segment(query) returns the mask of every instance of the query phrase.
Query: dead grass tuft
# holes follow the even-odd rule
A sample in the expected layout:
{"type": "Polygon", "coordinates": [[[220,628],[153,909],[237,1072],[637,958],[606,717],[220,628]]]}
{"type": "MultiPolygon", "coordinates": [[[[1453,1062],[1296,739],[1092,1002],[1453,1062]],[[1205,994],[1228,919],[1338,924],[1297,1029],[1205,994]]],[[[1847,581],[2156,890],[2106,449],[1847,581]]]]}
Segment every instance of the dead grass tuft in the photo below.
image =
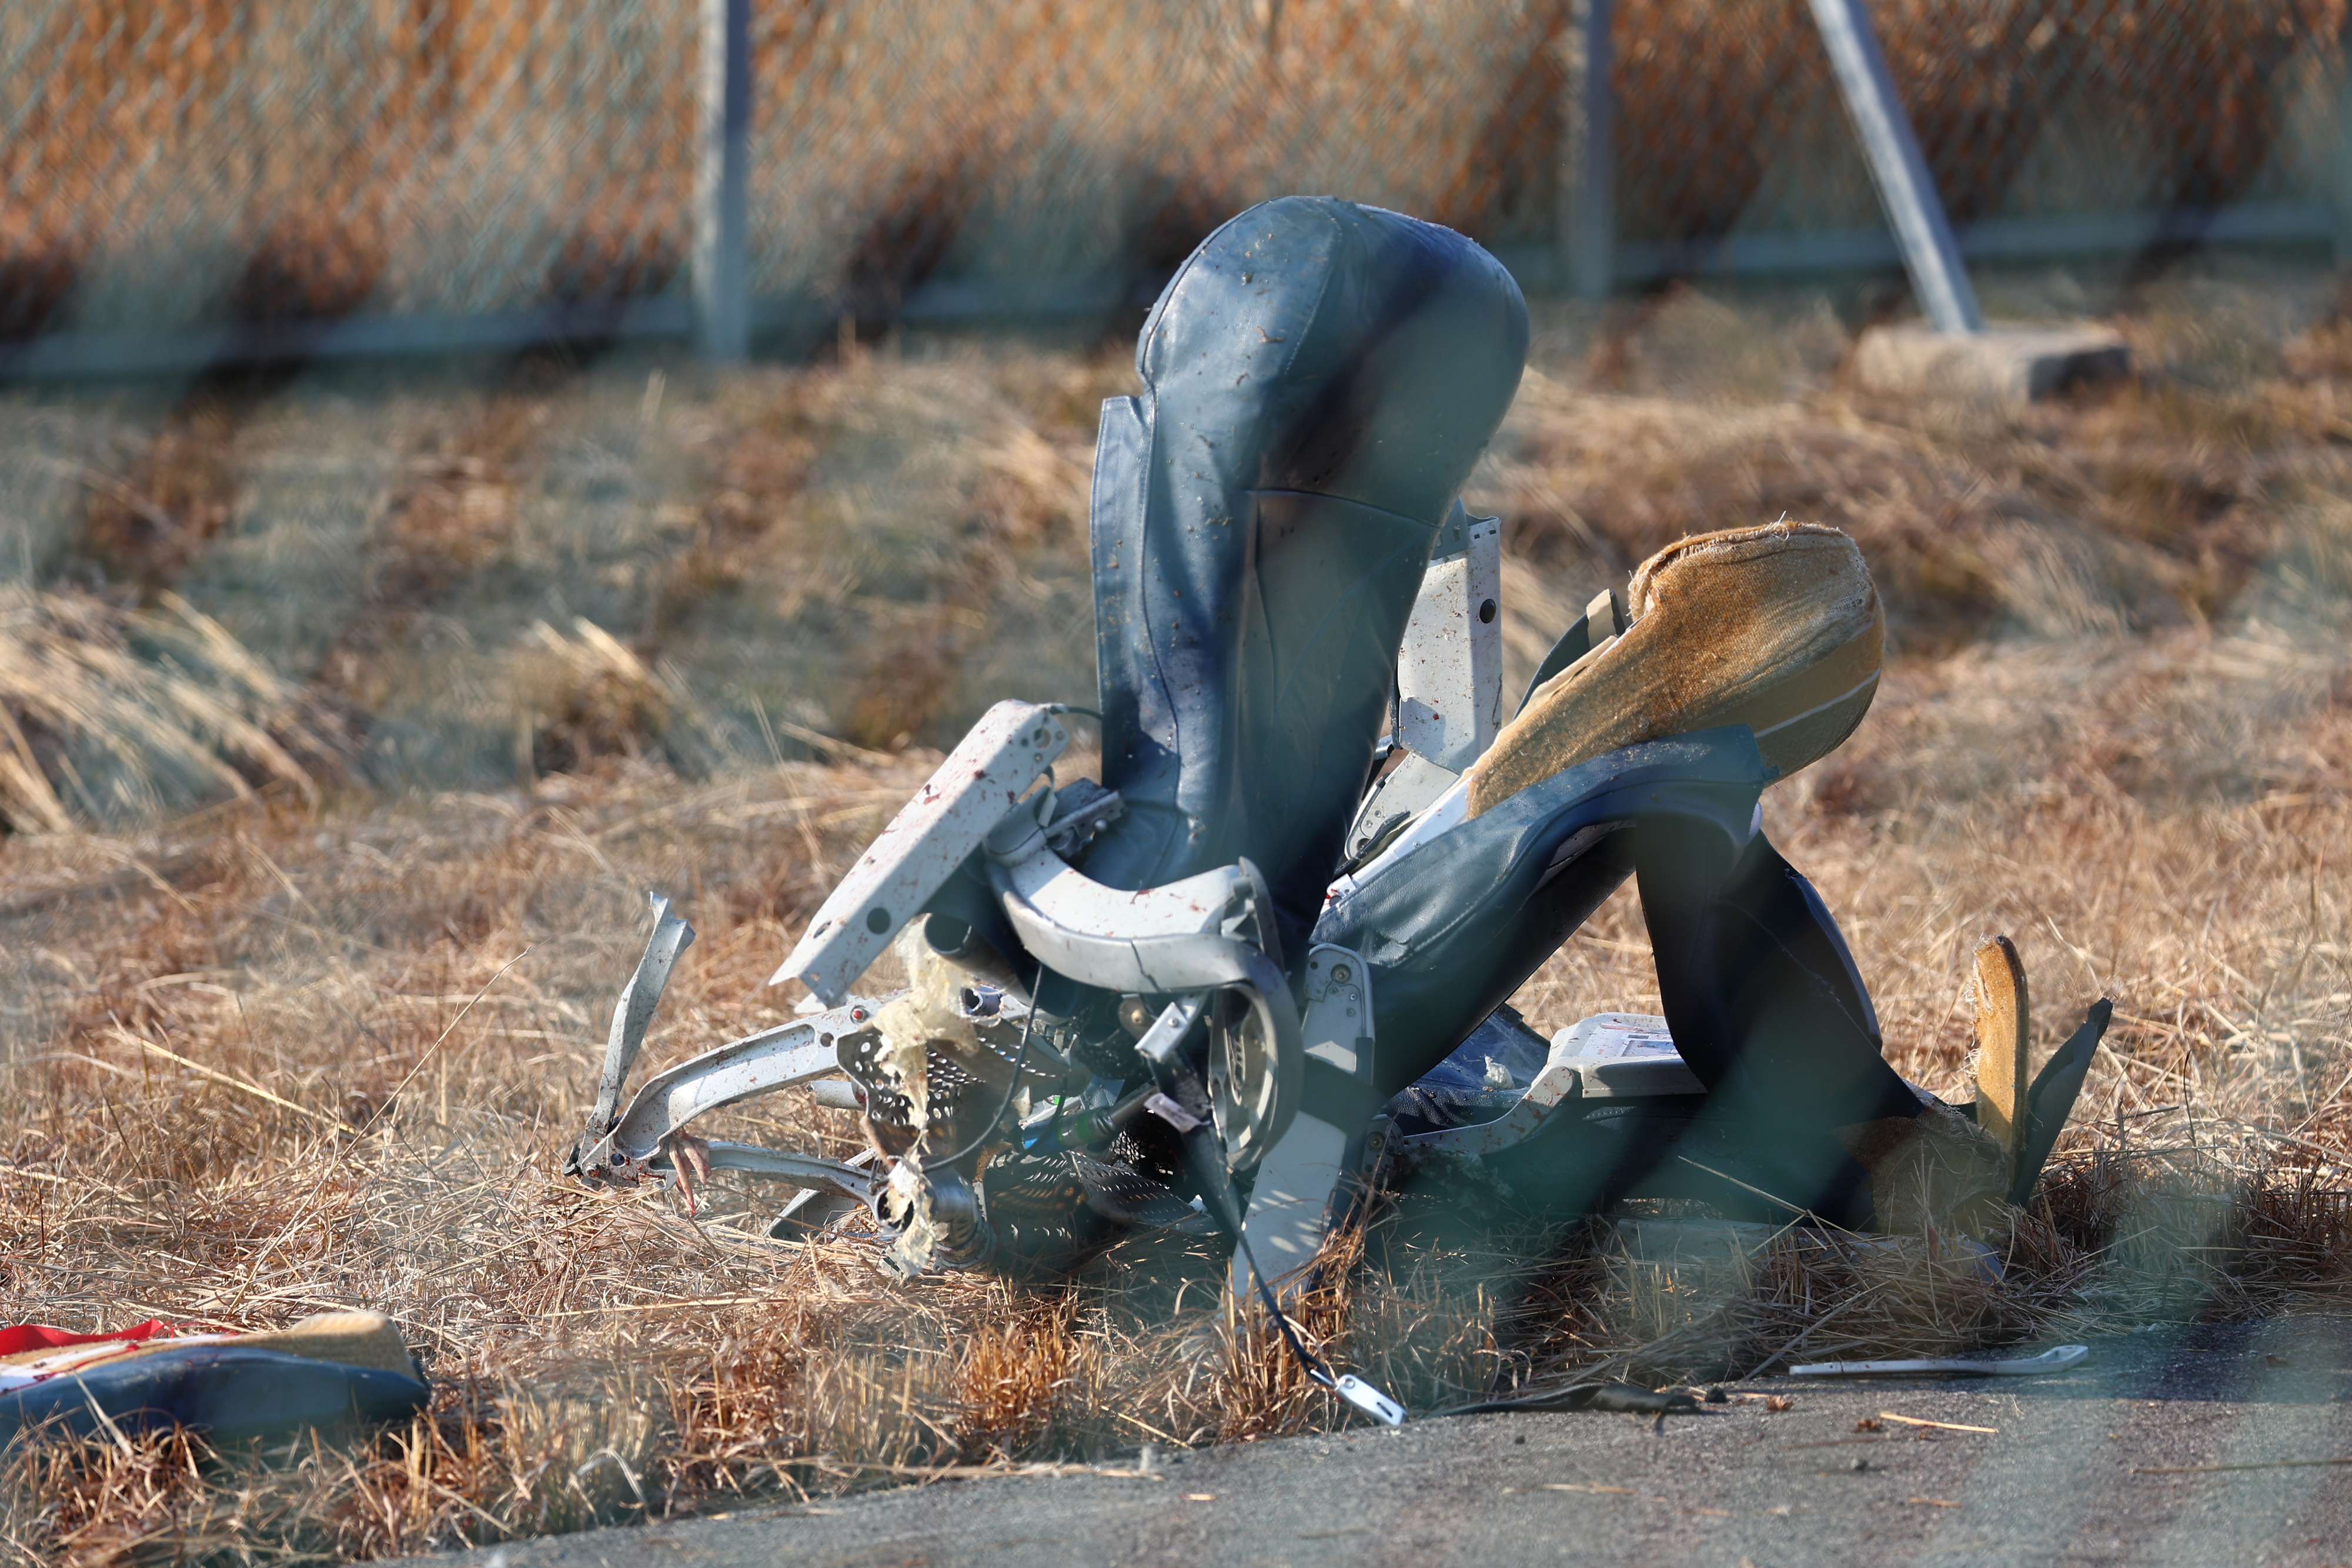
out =
{"type": "Polygon", "coordinates": [[[2028,1216],[1997,1257],[1933,1239],[1863,1236],[1792,1225],[1780,1229],[1698,1218],[1641,1219],[1582,1227],[1528,1297],[1528,1313],[1549,1319],[1528,1357],[1537,1386],[1601,1376],[1626,1377],[1649,1385],[1763,1375],[1793,1363],[1947,1354],[2009,1343],[2076,1323],[2072,1312],[2087,1254],[2064,1245],[2041,1221],[2028,1216]]]}
{"type": "Polygon", "coordinates": [[[0,586],[0,820],[16,831],[67,831],[79,821],[118,822],[184,809],[219,795],[251,798],[256,787],[276,782],[316,802],[321,774],[332,779],[340,750],[316,704],[256,659],[216,622],[170,593],[155,611],[127,611],[89,595],[0,586]]]}
{"type": "Polygon", "coordinates": [[[0,1498],[6,1505],[5,1523],[0,1523],[0,1542],[23,1562],[134,1561],[222,1544],[218,1534],[207,1542],[203,1516],[211,1501],[201,1479],[218,1460],[203,1439],[178,1430],[70,1442],[20,1443],[0,1457],[0,1498]]]}
{"type": "Polygon", "coordinates": [[[579,772],[604,756],[636,757],[670,727],[676,701],[651,670],[622,643],[584,617],[575,617],[569,633],[539,621],[527,632],[526,645],[540,656],[525,662],[517,675],[525,707],[519,748],[527,750],[528,775],[579,772]]]}

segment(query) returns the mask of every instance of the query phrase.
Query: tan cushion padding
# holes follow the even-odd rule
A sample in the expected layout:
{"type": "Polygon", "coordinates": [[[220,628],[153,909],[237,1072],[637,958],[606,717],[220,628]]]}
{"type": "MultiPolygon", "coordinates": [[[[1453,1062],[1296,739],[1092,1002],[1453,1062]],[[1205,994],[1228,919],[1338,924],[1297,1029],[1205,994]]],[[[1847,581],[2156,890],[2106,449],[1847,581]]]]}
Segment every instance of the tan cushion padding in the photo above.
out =
{"type": "Polygon", "coordinates": [[[1468,772],[1471,817],[1569,768],[1621,747],[1725,725],[1745,724],[1754,730],[1766,760],[1784,777],[1834,749],[1859,723],[1875,690],[1883,656],[1884,614],[1859,549],[1843,531],[1822,525],[1783,523],[1688,537],[1657,553],[1635,571],[1628,595],[1633,622],[1626,632],[1544,684],[1468,772]]]}
{"type": "Polygon", "coordinates": [[[371,1311],[354,1310],[321,1313],[300,1321],[285,1330],[242,1335],[236,1343],[243,1346],[273,1351],[310,1359],[415,1375],[414,1366],[395,1325],[383,1314],[371,1311]]]}
{"type": "MultiPolygon", "coordinates": [[[[386,1316],[372,1311],[352,1310],[316,1314],[282,1330],[236,1335],[226,1342],[242,1348],[257,1348],[319,1361],[392,1372],[413,1377],[418,1375],[394,1324],[386,1316]]],[[[103,1342],[77,1347],[44,1348],[0,1358],[0,1364],[29,1364],[79,1349],[91,1353],[91,1361],[125,1359],[186,1347],[205,1339],[205,1335],[159,1338],[122,1346],[112,1355],[103,1342]]]]}

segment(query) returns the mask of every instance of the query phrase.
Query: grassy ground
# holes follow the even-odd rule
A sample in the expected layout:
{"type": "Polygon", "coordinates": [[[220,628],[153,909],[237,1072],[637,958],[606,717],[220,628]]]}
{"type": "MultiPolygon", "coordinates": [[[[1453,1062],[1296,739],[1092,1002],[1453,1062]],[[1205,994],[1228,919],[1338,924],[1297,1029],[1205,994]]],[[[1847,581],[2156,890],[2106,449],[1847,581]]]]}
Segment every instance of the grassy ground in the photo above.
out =
{"type": "MultiPolygon", "coordinates": [[[[5,1548],[26,1561],[374,1556],[971,1464],[1234,1439],[1337,1419],[1252,1328],[1221,1315],[1216,1260],[1182,1242],[1134,1240],[1051,1288],[954,1276],[889,1287],[856,1243],[786,1248],[758,1239],[773,1193],[733,1192],[691,1220],[659,1195],[588,1193],[555,1175],[585,1106],[611,997],[643,939],[644,889],[672,892],[699,932],[647,1046],[649,1068],[786,1015],[762,981],[817,899],[978,708],[999,695],[1082,698],[1091,683],[1083,515],[1094,406],[1131,383],[1123,351],[908,343],[710,382],[676,362],[613,361],[385,383],[352,375],[0,405],[0,1321],[269,1325],[345,1302],[392,1313],[436,1381],[433,1415],[357,1448],[213,1456],[179,1438],[29,1448],[0,1459],[5,1548]]],[[[2023,417],[1863,397],[1843,377],[1850,329],[1822,298],[1671,295],[1595,319],[1547,316],[1528,382],[1469,499],[1507,517],[1507,641],[1518,680],[1581,601],[1673,537],[1784,513],[1840,523],[1861,539],[1890,606],[1895,662],[1871,716],[1842,753],[1767,796],[1771,831],[1839,914],[1907,1074],[1964,1093],[1969,950],[1998,928],[2025,953],[2043,1051],[2102,993],[2119,1008],[2044,1197],[2019,1226],[2003,1285],[1916,1251],[1867,1252],[1795,1234],[1727,1266],[1676,1272],[1627,1259],[1608,1236],[1396,1203],[1306,1317],[1342,1358],[1421,1408],[1597,1363],[1662,1381],[1757,1364],[1821,1326],[1810,1350],[1979,1343],[2152,1320],[2340,1308],[2352,1276],[2348,758],[2351,755],[2352,339],[2323,279],[2269,271],[2171,277],[2122,298],[2140,378],[2023,417]]],[[[1655,1000],[1631,892],[1607,905],[1518,998],[1541,1027],[1655,1000]]],[[[851,1120],[789,1095],[736,1118],[754,1136],[831,1154],[856,1146],[851,1120]]],[[[2062,284],[2020,279],[2009,308],[2064,301],[2062,284]]]]}

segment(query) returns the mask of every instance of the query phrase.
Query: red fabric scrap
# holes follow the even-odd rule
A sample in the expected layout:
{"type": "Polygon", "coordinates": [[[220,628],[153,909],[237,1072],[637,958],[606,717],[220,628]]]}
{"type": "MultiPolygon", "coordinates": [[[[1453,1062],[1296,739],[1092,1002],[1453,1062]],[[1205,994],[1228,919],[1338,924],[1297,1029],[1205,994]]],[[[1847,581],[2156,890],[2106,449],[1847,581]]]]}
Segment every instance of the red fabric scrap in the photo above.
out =
{"type": "Polygon", "coordinates": [[[44,1349],[63,1348],[79,1344],[116,1342],[134,1343],[173,1336],[177,1326],[162,1320],[150,1320],[126,1329],[91,1333],[78,1333],[42,1324],[17,1324],[0,1327],[0,1357],[44,1349]]]}

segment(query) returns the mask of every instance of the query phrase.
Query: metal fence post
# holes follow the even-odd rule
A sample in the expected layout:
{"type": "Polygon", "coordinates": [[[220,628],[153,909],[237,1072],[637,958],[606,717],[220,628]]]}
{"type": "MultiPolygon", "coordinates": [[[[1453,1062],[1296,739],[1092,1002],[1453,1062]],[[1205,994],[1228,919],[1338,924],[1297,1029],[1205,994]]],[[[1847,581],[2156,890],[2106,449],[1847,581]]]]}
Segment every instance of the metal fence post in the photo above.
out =
{"type": "Polygon", "coordinates": [[[1811,0],[1812,12],[1922,308],[1938,331],[1956,333],[1979,330],[1983,324],[1980,309],[1938,196],[1930,179],[1906,112],[1896,97],[1882,50],[1861,0],[1811,0]]]}
{"type": "Polygon", "coordinates": [[[2347,17],[2338,31],[2329,66],[2329,109],[2333,119],[2329,130],[2327,174],[2334,267],[2340,273],[2352,270],[2352,17],[2347,17]]]}
{"type": "Polygon", "coordinates": [[[1614,103],[1611,82],[1612,52],[1610,32],[1614,0],[1575,0],[1567,44],[1569,49],[1558,240],[1562,278],[1572,297],[1584,299],[1605,299],[1612,284],[1615,245],[1614,196],[1614,103]]]}
{"type": "Polygon", "coordinates": [[[749,307],[745,248],[748,146],[751,114],[751,0],[701,0],[692,277],[698,348],[706,360],[722,363],[740,361],[748,352],[749,307]]]}

